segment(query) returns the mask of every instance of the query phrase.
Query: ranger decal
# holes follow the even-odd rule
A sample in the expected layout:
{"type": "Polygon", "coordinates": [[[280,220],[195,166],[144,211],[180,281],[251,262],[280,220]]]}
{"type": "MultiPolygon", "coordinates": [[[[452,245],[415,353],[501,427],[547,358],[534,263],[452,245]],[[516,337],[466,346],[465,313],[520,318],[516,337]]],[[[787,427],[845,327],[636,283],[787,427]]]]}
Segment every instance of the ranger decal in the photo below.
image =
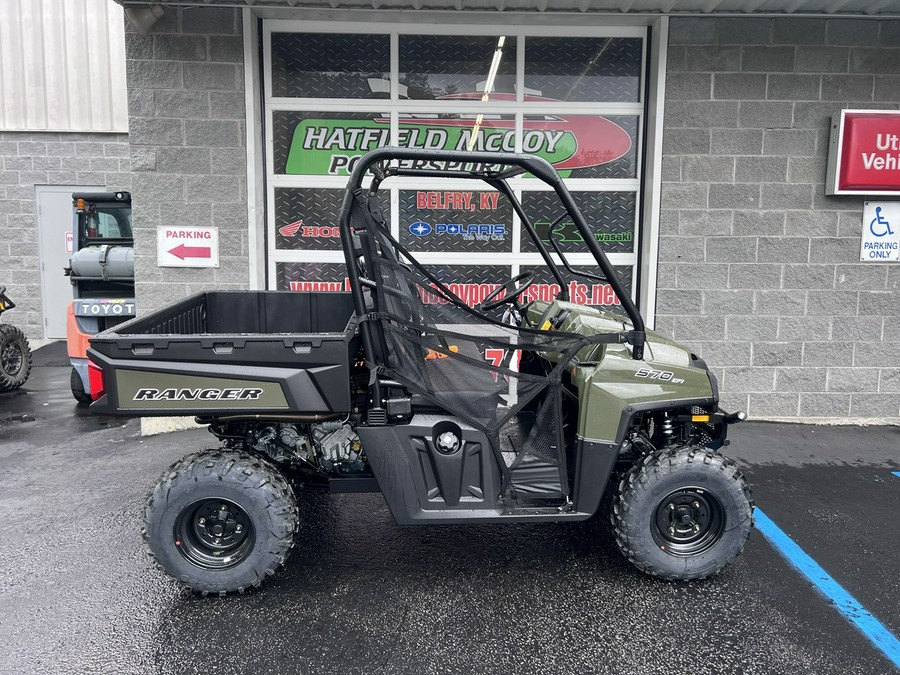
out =
{"type": "Polygon", "coordinates": [[[222,400],[226,401],[247,400],[258,400],[263,393],[263,389],[257,388],[232,388],[222,389],[208,388],[204,389],[174,388],[161,389],[151,388],[140,388],[134,396],[133,400],[165,401],[186,400],[222,400]]]}

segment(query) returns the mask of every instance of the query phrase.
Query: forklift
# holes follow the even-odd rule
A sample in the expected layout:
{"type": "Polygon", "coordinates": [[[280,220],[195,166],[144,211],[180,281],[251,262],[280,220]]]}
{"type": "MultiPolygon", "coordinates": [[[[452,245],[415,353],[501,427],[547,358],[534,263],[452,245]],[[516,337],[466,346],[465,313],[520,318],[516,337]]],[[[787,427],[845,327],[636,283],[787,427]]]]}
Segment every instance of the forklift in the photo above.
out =
{"type": "Polygon", "coordinates": [[[135,316],[134,259],[130,192],[118,191],[114,192],[77,192],[72,195],[74,215],[71,260],[64,272],[70,278],[73,289],[73,301],[67,312],[67,350],[72,366],[70,385],[73,396],[80,403],[86,404],[92,401],[89,381],[87,352],[90,338],[97,333],[111,328],[135,316]]]}

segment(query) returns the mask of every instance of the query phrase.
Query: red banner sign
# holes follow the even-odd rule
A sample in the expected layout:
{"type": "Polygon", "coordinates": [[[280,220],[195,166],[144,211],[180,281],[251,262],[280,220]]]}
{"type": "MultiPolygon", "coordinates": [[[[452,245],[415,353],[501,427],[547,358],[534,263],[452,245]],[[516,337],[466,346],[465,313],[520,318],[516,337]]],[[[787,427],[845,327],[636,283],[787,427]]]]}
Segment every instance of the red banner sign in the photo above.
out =
{"type": "Polygon", "coordinates": [[[865,111],[843,110],[833,124],[831,153],[829,157],[828,194],[900,195],[900,111],[865,111]]]}

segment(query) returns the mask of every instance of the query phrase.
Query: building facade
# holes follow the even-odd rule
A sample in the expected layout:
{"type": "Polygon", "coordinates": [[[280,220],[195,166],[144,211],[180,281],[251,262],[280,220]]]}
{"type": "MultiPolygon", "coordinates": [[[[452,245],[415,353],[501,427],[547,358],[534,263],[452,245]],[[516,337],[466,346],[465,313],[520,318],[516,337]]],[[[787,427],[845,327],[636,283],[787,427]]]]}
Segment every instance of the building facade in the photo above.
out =
{"type": "MultiPolygon", "coordinates": [[[[899,420],[900,410],[900,263],[859,262],[864,197],[826,197],[825,180],[832,117],[843,109],[898,110],[900,19],[853,16],[664,16],[582,12],[392,11],[200,7],[171,3],[145,39],[131,31],[126,35],[129,117],[138,304],[145,311],[206,288],[342,289],[342,260],[334,229],[340,191],[353,160],[367,149],[389,143],[420,147],[467,147],[538,152],[556,164],[643,312],[658,329],[692,346],[719,376],[724,405],[762,418],[899,420]],[[158,267],[157,228],[177,224],[217,226],[220,239],[220,267],[204,269],[158,267]]],[[[473,302],[502,279],[539,264],[539,256],[523,242],[515,214],[477,193],[437,193],[423,182],[392,188],[386,209],[397,236],[473,302]]],[[[540,191],[523,179],[514,186],[539,220],[553,220],[540,191]]],[[[578,289],[580,300],[615,310],[616,301],[601,284],[578,289]]],[[[574,264],[587,262],[578,242],[560,233],[574,264]]]]}

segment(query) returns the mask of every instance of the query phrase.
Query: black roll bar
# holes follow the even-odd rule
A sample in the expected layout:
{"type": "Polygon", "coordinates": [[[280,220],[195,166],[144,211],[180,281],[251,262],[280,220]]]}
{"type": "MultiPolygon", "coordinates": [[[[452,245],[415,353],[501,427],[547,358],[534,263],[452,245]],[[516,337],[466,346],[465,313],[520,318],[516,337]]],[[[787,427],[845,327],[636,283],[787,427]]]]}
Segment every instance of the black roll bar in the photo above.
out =
{"type": "MultiPolygon", "coordinates": [[[[630,295],[626,291],[618,275],[591,232],[584,218],[560,176],[549,162],[535,155],[507,153],[470,152],[451,150],[432,150],[391,147],[383,147],[371,151],[360,157],[351,172],[344,198],[339,224],[352,295],[358,312],[365,312],[365,303],[356,265],[351,226],[351,216],[354,199],[358,196],[362,197],[362,183],[366,173],[373,165],[394,160],[414,162],[412,167],[389,167],[385,173],[389,176],[406,176],[480,179],[494,187],[498,181],[526,172],[531,174],[552,188],[573,220],[588,249],[616,294],[633,326],[626,340],[633,345],[632,358],[642,360],[646,333],[643,319],[630,295]],[[483,166],[482,171],[464,170],[455,171],[445,168],[428,168],[435,163],[456,163],[462,166],[483,166]],[[507,168],[496,172],[489,167],[507,168]]],[[[372,342],[369,322],[363,322],[361,329],[365,348],[370,355],[372,342]]],[[[543,247],[539,237],[534,237],[539,250],[543,247]]],[[[559,270],[555,269],[554,275],[559,279],[559,270]]]]}

